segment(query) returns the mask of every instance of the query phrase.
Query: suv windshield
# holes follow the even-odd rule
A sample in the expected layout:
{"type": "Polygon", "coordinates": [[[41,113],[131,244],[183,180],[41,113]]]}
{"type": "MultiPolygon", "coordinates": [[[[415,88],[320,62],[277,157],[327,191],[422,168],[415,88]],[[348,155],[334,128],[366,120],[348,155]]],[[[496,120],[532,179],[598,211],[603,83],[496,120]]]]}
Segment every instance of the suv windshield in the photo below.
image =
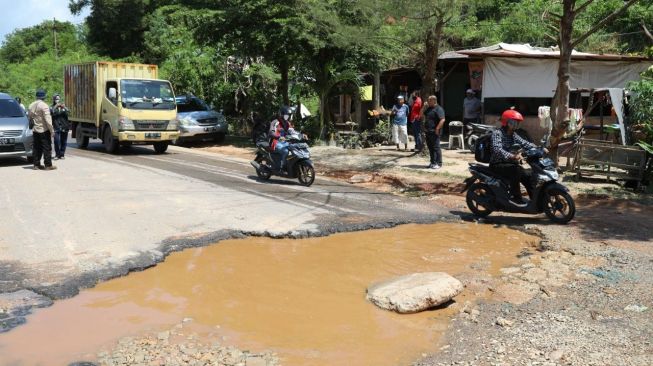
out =
{"type": "Polygon", "coordinates": [[[0,99],[0,118],[12,118],[23,117],[24,115],[23,111],[19,104],[15,100],[11,99],[0,99]]]}
{"type": "Polygon", "coordinates": [[[175,108],[175,101],[171,86],[168,82],[156,80],[122,80],[120,87],[123,107],[133,109],[163,109],[170,110],[175,108]]]}
{"type": "Polygon", "coordinates": [[[210,110],[209,106],[201,99],[194,97],[189,98],[181,98],[177,99],[177,104],[178,112],[183,113],[183,112],[206,111],[210,110]]]}

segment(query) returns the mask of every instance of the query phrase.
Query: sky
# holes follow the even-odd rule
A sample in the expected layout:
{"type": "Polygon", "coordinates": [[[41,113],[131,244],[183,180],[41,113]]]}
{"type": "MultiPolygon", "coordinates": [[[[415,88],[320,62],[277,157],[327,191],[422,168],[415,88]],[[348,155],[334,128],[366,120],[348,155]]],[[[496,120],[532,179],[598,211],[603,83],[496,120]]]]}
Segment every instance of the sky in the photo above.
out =
{"type": "Polygon", "coordinates": [[[6,35],[18,28],[26,28],[41,23],[43,20],[55,18],[59,21],[69,21],[75,24],[82,23],[89,12],[88,8],[84,9],[83,13],[78,16],[73,16],[68,7],[69,0],[0,0],[0,43],[4,41],[6,35]]]}

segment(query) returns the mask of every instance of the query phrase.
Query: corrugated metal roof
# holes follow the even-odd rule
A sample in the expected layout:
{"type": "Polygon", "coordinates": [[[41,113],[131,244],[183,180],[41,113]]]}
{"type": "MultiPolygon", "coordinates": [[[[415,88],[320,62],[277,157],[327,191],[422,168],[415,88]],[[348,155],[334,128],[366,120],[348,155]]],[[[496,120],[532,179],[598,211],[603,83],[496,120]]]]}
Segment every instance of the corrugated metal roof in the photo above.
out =
{"type": "MultiPolygon", "coordinates": [[[[548,58],[552,59],[559,58],[559,49],[556,47],[534,47],[527,44],[514,44],[500,43],[490,46],[472,49],[446,52],[442,54],[439,58],[441,60],[466,59],[471,57],[476,58],[495,57],[532,58],[548,58]]],[[[611,61],[645,61],[651,59],[641,56],[632,56],[608,54],[596,54],[580,52],[574,50],[572,53],[572,59],[577,60],[594,60],[598,61],[602,60],[611,61]]]]}

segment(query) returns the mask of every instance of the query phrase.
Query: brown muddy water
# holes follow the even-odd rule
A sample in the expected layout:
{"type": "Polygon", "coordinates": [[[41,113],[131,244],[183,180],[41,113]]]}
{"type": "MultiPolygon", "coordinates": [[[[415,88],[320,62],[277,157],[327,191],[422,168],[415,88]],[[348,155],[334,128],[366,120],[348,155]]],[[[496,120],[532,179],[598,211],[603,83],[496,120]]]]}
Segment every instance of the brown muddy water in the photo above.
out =
{"type": "MultiPolygon", "coordinates": [[[[187,317],[224,337],[224,344],[257,352],[272,350],[278,353],[283,365],[408,365],[426,352],[434,352],[450,318],[460,309],[450,306],[417,314],[401,315],[379,309],[365,299],[366,288],[372,283],[408,273],[430,271],[444,271],[456,276],[480,278],[498,274],[499,269],[517,261],[516,255],[524,248],[534,245],[536,238],[510,229],[474,224],[435,224],[431,225],[407,225],[391,229],[338,234],[327,237],[296,240],[257,238],[224,241],[208,247],[185,250],[171,255],[156,267],[103,283],[71,299],[58,301],[50,308],[35,311],[26,324],[0,336],[0,363],[15,365],[63,365],[73,361],[92,360],[101,348],[110,349],[119,338],[165,329],[187,317]]],[[[455,301],[473,300],[480,295],[466,289],[455,301]]]]}

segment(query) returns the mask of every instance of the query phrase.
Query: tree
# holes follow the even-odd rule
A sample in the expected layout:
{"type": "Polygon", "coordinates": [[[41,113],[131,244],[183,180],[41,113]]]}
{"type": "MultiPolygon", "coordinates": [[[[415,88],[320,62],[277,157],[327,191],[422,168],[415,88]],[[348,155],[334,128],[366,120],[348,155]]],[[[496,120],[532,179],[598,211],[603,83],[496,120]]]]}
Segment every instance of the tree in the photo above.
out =
{"type": "Polygon", "coordinates": [[[418,69],[422,80],[422,95],[433,94],[437,62],[447,26],[465,19],[470,13],[470,7],[465,5],[466,1],[458,0],[431,0],[418,2],[406,1],[397,1],[391,2],[393,9],[400,9],[398,14],[399,20],[390,14],[388,21],[406,27],[405,29],[414,32],[415,36],[409,36],[408,44],[422,45],[420,48],[408,46],[417,56],[418,69]]]}
{"type": "Polygon", "coordinates": [[[579,5],[576,0],[562,0],[562,7],[561,12],[557,13],[553,9],[544,16],[556,20],[558,26],[550,25],[550,28],[556,32],[557,36],[552,38],[559,46],[560,57],[557,71],[558,80],[551,107],[551,118],[553,123],[550,144],[552,155],[557,159],[557,147],[569,124],[568,113],[569,109],[570,77],[570,63],[573,49],[594,33],[616,18],[639,0],[627,0],[620,3],[610,14],[595,22],[591,28],[581,34],[574,34],[574,26],[576,20],[595,0],[583,0],[579,5]]]}
{"type": "Polygon", "coordinates": [[[85,8],[90,7],[90,13],[86,20],[89,30],[87,39],[89,46],[99,53],[114,58],[123,58],[141,54],[143,42],[143,35],[146,30],[144,22],[147,15],[153,12],[156,8],[171,4],[175,0],[69,0],[69,8],[73,14],[78,14],[85,8]]]}

